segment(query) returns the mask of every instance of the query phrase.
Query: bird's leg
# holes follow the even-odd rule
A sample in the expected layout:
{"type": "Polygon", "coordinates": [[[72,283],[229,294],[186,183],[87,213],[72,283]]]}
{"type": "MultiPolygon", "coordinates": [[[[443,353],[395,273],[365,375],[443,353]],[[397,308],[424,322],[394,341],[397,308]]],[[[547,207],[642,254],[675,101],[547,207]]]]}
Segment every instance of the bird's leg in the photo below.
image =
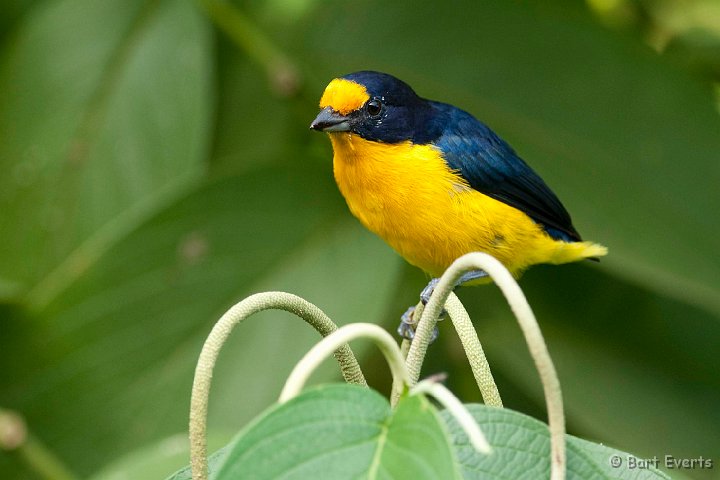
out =
{"type": "MultiPolygon", "coordinates": [[[[432,278],[429,282],[420,293],[420,299],[425,306],[429,302],[430,298],[436,287],[439,282],[439,278],[432,278]]],[[[444,317],[444,313],[439,316],[444,317]]]]}
{"type": "MultiPolygon", "coordinates": [[[[414,318],[415,306],[410,306],[401,317],[401,322],[397,330],[398,334],[403,338],[410,340],[414,337],[416,325],[419,320],[414,318]]],[[[455,283],[453,290],[466,283],[489,276],[487,273],[481,270],[472,270],[462,275],[455,283]]],[[[421,292],[420,299],[423,305],[427,305],[431,296],[438,284],[440,278],[433,278],[421,292]]],[[[439,331],[436,325],[429,343],[431,343],[437,338],[439,331]]],[[[447,313],[443,308],[440,314],[438,320],[444,319],[447,313]]]]}
{"type": "Polygon", "coordinates": [[[455,284],[454,288],[456,288],[470,282],[484,278],[488,277],[488,275],[485,271],[481,270],[472,270],[467,272],[460,277],[455,284]]]}
{"type": "MultiPolygon", "coordinates": [[[[412,305],[406,310],[401,317],[401,322],[397,329],[397,333],[403,338],[410,340],[414,338],[417,325],[419,318],[415,318],[414,314],[416,310],[416,306],[412,305]]],[[[429,343],[432,343],[438,337],[439,333],[438,327],[435,325],[429,343]]],[[[438,321],[443,319],[442,313],[438,321]]]]}

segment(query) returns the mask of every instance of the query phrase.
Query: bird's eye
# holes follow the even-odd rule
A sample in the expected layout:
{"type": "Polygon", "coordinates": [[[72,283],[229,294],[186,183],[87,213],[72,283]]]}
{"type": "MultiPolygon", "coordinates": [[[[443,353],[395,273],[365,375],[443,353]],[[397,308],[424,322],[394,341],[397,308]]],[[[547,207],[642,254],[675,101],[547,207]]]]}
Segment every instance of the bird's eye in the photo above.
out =
{"type": "Polygon", "coordinates": [[[382,102],[378,99],[372,99],[366,103],[366,109],[369,115],[373,117],[377,117],[381,113],[382,109],[382,102]]]}

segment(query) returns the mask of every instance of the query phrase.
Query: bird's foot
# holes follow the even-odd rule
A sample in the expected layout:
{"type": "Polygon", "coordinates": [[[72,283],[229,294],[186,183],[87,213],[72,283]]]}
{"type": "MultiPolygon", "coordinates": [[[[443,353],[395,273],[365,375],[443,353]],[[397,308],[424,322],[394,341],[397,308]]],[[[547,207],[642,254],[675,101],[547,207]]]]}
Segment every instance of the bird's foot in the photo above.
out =
{"type": "MultiPolygon", "coordinates": [[[[411,306],[402,314],[400,325],[398,326],[397,333],[403,338],[409,340],[413,340],[419,318],[415,320],[414,315],[416,310],[416,306],[411,306]]],[[[432,333],[429,343],[431,343],[439,336],[439,330],[437,326],[435,326],[432,333]]]]}
{"type": "MultiPolygon", "coordinates": [[[[410,306],[403,314],[401,317],[401,322],[397,330],[398,334],[403,338],[410,340],[414,338],[417,325],[419,318],[416,319],[414,315],[415,314],[416,306],[410,306]]],[[[421,292],[420,295],[420,299],[423,305],[427,305],[428,302],[438,283],[439,279],[434,277],[421,292]]],[[[438,326],[435,326],[430,340],[430,344],[436,339],[439,334],[438,326]]],[[[445,318],[447,312],[443,309],[440,314],[438,320],[439,321],[445,318]]]]}
{"type": "MultiPolygon", "coordinates": [[[[416,326],[419,319],[414,318],[416,306],[411,306],[405,311],[401,317],[401,322],[397,330],[398,334],[403,338],[410,340],[414,338],[416,326]]],[[[454,289],[466,283],[483,278],[488,277],[487,273],[481,270],[473,270],[462,275],[455,283],[454,289]]],[[[420,301],[426,306],[439,281],[439,278],[433,278],[422,291],[420,295],[420,301]]],[[[438,337],[439,333],[438,327],[436,325],[430,340],[430,344],[438,337]]],[[[447,311],[443,308],[438,317],[438,321],[443,320],[447,315],[447,311]]]]}

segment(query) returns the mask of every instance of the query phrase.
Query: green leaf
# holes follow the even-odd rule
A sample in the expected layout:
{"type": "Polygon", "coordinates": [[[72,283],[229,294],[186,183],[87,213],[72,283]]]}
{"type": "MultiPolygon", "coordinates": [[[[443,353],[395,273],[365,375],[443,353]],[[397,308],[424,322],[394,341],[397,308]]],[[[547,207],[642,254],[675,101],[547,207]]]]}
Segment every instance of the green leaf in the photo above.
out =
{"type": "MultiPolygon", "coordinates": [[[[311,389],[283,405],[275,406],[245,429],[223,454],[225,460],[211,475],[212,479],[259,478],[413,478],[422,479],[459,478],[449,441],[439,416],[434,407],[422,396],[405,397],[400,401],[395,411],[391,411],[387,400],[372,390],[350,385],[326,385],[311,389]]],[[[180,472],[171,477],[175,480],[187,478],[186,473],[180,472]]]]}
{"type": "Polygon", "coordinates": [[[38,307],[47,304],[90,267],[111,246],[201,174],[209,143],[209,119],[212,112],[210,38],[208,27],[190,0],[116,1],[98,3],[91,0],[51,0],[33,9],[5,47],[0,65],[0,131],[4,133],[0,148],[0,168],[7,174],[0,176],[0,229],[3,233],[3,244],[0,250],[0,276],[5,282],[22,283],[28,293],[28,301],[38,307]]]}
{"type": "MultiPolygon", "coordinates": [[[[208,182],[166,209],[124,239],[43,311],[27,319],[9,319],[0,340],[0,367],[15,374],[2,380],[2,402],[23,412],[32,428],[81,472],[95,471],[101,462],[142,443],[186,430],[192,374],[201,345],[217,318],[234,303],[255,291],[284,289],[304,295],[342,323],[376,318],[382,313],[399,266],[390,250],[376,257],[378,263],[366,261],[378,248],[378,241],[339,213],[338,195],[329,172],[306,165],[297,168],[263,168],[208,182]],[[338,288],[352,293],[352,301],[345,302],[338,294],[338,288]],[[94,446],[91,454],[84,447],[90,442],[94,446]]],[[[276,399],[284,381],[294,365],[319,336],[299,319],[285,312],[263,312],[236,329],[219,359],[210,407],[210,424],[226,432],[228,425],[242,425],[276,399]]],[[[317,377],[328,380],[339,376],[337,366],[330,362],[317,377]]]]}
{"type": "MultiPolygon", "coordinates": [[[[210,457],[210,478],[214,480],[241,478],[406,478],[527,479],[550,478],[550,443],[547,425],[526,415],[507,409],[471,404],[466,406],[485,434],[493,450],[489,455],[478,453],[469,443],[466,433],[446,410],[439,414],[423,395],[403,397],[395,410],[391,411],[385,399],[372,390],[350,385],[335,384],[310,389],[286,404],[272,407],[243,430],[234,441],[210,457]]],[[[651,463],[639,464],[637,457],[621,451],[567,435],[567,479],[631,479],[635,480],[670,479],[651,463]]],[[[174,474],[169,480],[188,480],[191,472],[188,467],[174,474]]]]}
{"type": "Polygon", "coordinates": [[[435,407],[422,395],[402,397],[387,424],[387,437],[384,445],[378,445],[382,452],[378,459],[376,452],[376,478],[384,478],[443,479],[461,478],[455,457],[449,443],[448,433],[435,407]]]}
{"type": "MultiPolygon", "coordinates": [[[[484,405],[472,404],[466,406],[485,434],[494,452],[490,455],[482,455],[476,452],[469,442],[465,433],[453,417],[444,410],[441,414],[450,429],[453,444],[457,450],[457,457],[462,467],[463,477],[468,480],[473,479],[512,478],[517,480],[545,478],[550,478],[550,443],[547,425],[523,414],[508,409],[488,407],[484,405]]],[[[601,479],[670,479],[656,468],[635,469],[626,462],[632,455],[607,447],[567,435],[567,478],[580,480],[601,479]],[[617,467],[610,466],[612,461],[614,466],[618,458],[620,461],[617,467]]]]}
{"type": "Polygon", "coordinates": [[[0,6],[0,41],[3,41],[5,37],[10,35],[18,20],[24,15],[26,11],[30,9],[37,0],[17,0],[10,2],[3,2],[0,6]]]}

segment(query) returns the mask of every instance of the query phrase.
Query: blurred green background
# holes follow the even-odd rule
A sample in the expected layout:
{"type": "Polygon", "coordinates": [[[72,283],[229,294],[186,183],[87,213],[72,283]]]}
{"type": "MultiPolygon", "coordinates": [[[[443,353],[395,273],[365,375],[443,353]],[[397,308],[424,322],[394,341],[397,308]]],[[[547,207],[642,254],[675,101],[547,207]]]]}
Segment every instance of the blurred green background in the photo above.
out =
{"type": "MultiPolygon", "coordinates": [[[[713,457],[716,468],[672,473],[698,479],[720,478],[720,117],[720,2],[713,0],[472,0],[443,2],[387,1],[254,0],[233,2],[178,0],[13,0],[0,2],[0,407],[23,414],[34,442],[40,442],[82,479],[163,478],[188,461],[184,441],[193,369],[201,344],[216,319],[232,304],[259,290],[287,290],[313,301],[340,324],[368,320],[394,329],[403,310],[415,301],[426,279],[352,219],[332,179],[330,141],[308,129],[324,86],[333,77],[356,70],[374,69],[396,74],[424,96],[461,106],[492,126],[547,180],[568,208],[580,233],[611,248],[603,263],[533,268],[521,282],[543,328],[563,386],[570,433],[644,456],[713,457]]],[[[236,330],[221,357],[209,408],[213,445],[219,445],[275,399],[292,366],[316,339],[316,334],[287,313],[263,313],[236,330]]],[[[506,406],[545,419],[542,391],[517,326],[494,286],[459,292],[478,328],[506,406]]],[[[440,340],[431,347],[424,373],[449,372],[448,384],[467,402],[480,400],[455,334],[444,324],[440,340]]],[[[0,452],[0,478],[39,479],[21,451],[0,452]]],[[[356,345],[370,383],[385,393],[390,388],[386,369],[375,351],[356,345]]],[[[338,379],[334,365],[329,365],[315,380],[338,379]]]]}

